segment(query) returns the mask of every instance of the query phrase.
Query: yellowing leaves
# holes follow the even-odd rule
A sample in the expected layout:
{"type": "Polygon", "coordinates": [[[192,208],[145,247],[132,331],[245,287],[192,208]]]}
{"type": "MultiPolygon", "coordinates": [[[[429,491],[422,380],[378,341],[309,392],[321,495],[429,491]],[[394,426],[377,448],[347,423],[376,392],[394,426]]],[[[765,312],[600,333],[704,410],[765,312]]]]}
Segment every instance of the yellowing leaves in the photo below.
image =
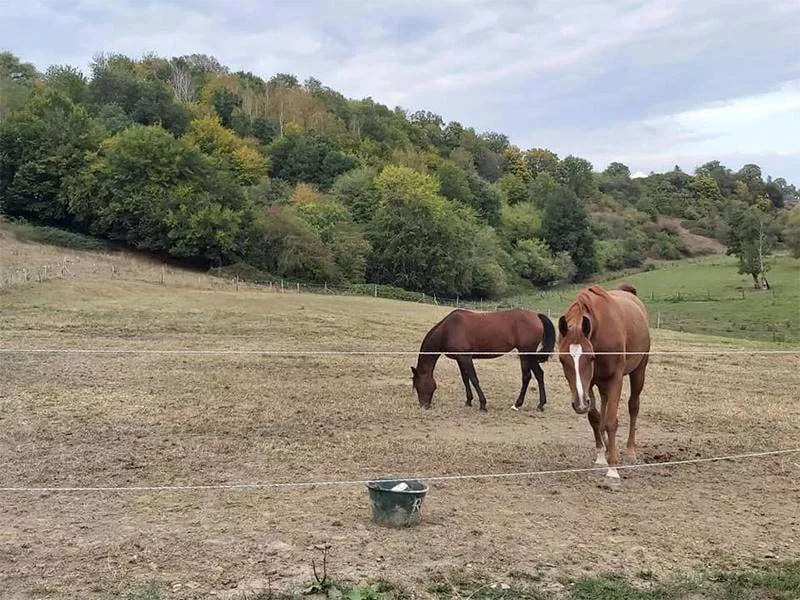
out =
{"type": "Polygon", "coordinates": [[[261,153],[231,131],[223,127],[218,117],[214,116],[208,116],[192,121],[185,139],[196,146],[204,153],[216,159],[235,173],[238,181],[243,185],[252,185],[258,183],[267,173],[267,161],[261,153]]]}

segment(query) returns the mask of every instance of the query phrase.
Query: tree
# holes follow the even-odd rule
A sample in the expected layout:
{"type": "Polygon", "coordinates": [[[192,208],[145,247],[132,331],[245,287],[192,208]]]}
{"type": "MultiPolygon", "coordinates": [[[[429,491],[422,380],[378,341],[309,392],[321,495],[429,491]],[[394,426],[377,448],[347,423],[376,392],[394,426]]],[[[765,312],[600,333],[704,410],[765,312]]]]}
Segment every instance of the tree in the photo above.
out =
{"type": "Polygon", "coordinates": [[[45,74],[44,79],[46,85],[52,89],[59,91],[69,98],[73,103],[80,104],[88,103],[89,99],[89,90],[88,83],[85,76],[77,69],[68,65],[53,65],[48,68],[45,74]]]}
{"type": "Polygon", "coordinates": [[[480,139],[484,141],[488,150],[497,154],[502,155],[509,146],[510,145],[508,137],[504,134],[495,132],[486,132],[479,135],[480,139]]]}
{"type": "Polygon", "coordinates": [[[541,236],[542,216],[542,211],[531,204],[527,203],[510,206],[505,206],[502,211],[502,228],[503,234],[507,242],[512,245],[520,240],[537,238],[541,236]]]}
{"type": "Polygon", "coordinates": [[[350,222],[341,222],[332,229],[330,241],[328,245],[332,253],[334,261],[342,276],[345,280],[354,283],[360,283],[364,281],[367,267],[367,258],[371,250],[371,246],[359,228],[350,222]]]}
{"type": "Polygon", "coordinates": [[[704,175],[713,178],[717,183],[721,192],[726,196],[731,195],[734,190],[735,180],[734,175],[731,170],[723,165],[718,161],[710,161],[696,168],[695,173],[696,176],[704,175]]]}
{"type": "Polygon", "coordinates": [[[16,56],[9,52],[0,52],[0,122],[12,112],[20,108],[25,102],[29,94],[33,89],[38,77],[38,72],[32,63],[23,63],[16,56]]]}
{"type": "Polygon", "coordinates": [[[767,233],[771,218],[773,218],[760,207],[756,205],[735,211],[731,225],[731,232],[732,238],[729,243],[727,253],[739,257],[739,273],[751,275],[756,289],[770,289],[766,274],[770,267],[769,258],[772,248],[772,242],[767,233]]]}
{"type": "Polygon", "coordinates": [[[177,256],[204,258],[218,264],[235,255],[244,196],[230,176],[216,168],[212,161],[186,140],[178,139],[159,127],[134,126],[104,141],[82,170],[68,182],[69,207],[76,220],[91,232],[147,250],[165,251],[177,256]]]}
{"type": "Polygon", "coordinates": [[[583,280],[596,271],[594,239],[585,208],[578,197],[572,190],[562,187],[550,194],[545,203],[545,207],[542,223],[542,233],[544,240],[554,252],[567,252],[571,256],[576,268],[575,277],[579,280],[583,280]]]}
{"type": "Polygon", "coordinates": [[[630,179],[630,171],[629,167],[619,162],[611,162],[603,172],[603,174],[609,177],[615,178],[630,179]]]}
{"type": "Polygon", "coordinates": [[[473,172],[468,172],[467,177],[472,195],[472,206],[477,216],[493,227],[499,226],[500,222],[501,195],[495,186],[489,184],[473,172]]]}
{"type": "Polygon", "coordinates": [[[369,272],[371,280],[394,285],[408,289],[453,296],[468,294],[472,288],[473,262],[473,239],[477,228],[469,210],[443,198],[439,193],[438,181],[432,177],[405,167],[386,166],[376,179],[381,201],[381,206],[368,232],[373,251],[369,272]]]}
{"type": "Polygon", "coordinates": [[[557,173],[557,178],[559,182],[574,191],[577,196],[582,199],[586,199],[592,196],[596,190],[591,163],[584,159],[570,155],[565,158],[559,165],[557,173]]]}
{"type": "Polygon", "coordinates": [[[516,268],[519,276],[538,287],[547,287],[559,279],[559,272],[550,250],[544,242],[538,239],[525,239],[518,242],[513,253],[516,268]]]}
{"type": "Polygon", "coordinates": [[[224,127],[218,116],[208,116],[191,122],[185,139],[196,146],[205,154],[212,158],[219,167],[231,171],[241,185],[254,185],[267,175],[267,162],[261,154],[232,132],[224,127]]]}
{"type": "Polygon", "coordinates": [[[375,181],[377,171],[369,167],[361,167],[341,174],[334,181],[331,192],[343,205],[347,207],[356,223],[366,223],[373,218],[378,209],[380,197],[375,181]]]}
{"type": "Polygon", "coordinates": [[[474,198],[467,173],[451,162],[447,161],[442,161],[435,167],[435,173],[440,182],[440,189],[443,196],[466,205],[473,205],[474,198]]]}
{"type": "Polygon", "coordinates": [[[537,177],[541,174],[546,173],[552,176],[556,176],[558,172],[559,159],[557,155],[551,151],[543,148],[532,148],[525,152],[524,158],[533,176],[537,177]]]}
{"type": "Polygon", "coordinates": [[[484,149],[482,149],[475,154],[475,164],[479,175],[488,181],[494,183],[499,179],[503,172],[504,158],[502,154],[484,149]]]}
{"type": "Polygon", "coordinates": [[[269,151],[272,159],[272,176],[294,184],[300,182],[317,183],[322,189],[328,189],[338,175],[357,167],[358,163],[355,158],[335,149],[327,136],[294,130],[290,130],[271,144],[269,151]]]}
{"type": "Polygon", "coordinates": [[[511,206],[523,203],[529,203],[533,200],[531,189],[523,178],[512,173],[505,173],[498,182],[498,186],[502,192],[505,200],[511,206]]]}
{"type": "Polygon", "coordinates": [[[507,147],[504,153],[504,172],[515,176],[521,180],[526,185],[531,181],[533,175],[529,167],[521,150],[517,147],[512,145],[507,147]]]}
{"type": "Polygon", "coordinates": [[[0,200],[8,213],[47,222],[65,225],[69,222],[68,202],[63,185],[66,178],[84,167],[86,152],[96,149],[100,140],[99,132],[83,107],[77,106],[62,93],[47,89],[33,93],[23,109],[0,123],[0,200]]]}

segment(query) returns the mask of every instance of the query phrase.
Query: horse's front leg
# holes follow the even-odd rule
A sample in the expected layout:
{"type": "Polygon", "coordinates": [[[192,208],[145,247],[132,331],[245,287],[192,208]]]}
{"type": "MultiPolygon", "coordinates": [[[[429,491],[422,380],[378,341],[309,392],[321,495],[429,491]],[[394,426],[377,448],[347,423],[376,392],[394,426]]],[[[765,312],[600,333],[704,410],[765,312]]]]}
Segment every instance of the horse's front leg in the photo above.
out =
{"type": "Polygon", "coordinates": [[[619,486],[621,482],[617,468],[619,463],[619,458],[616,440],[616,434],[618,426],[618,409],[622,388],[622,377],[616,375],[605,381],[599,382],[598,386],[604,405],[601,416],[601,434],[606,433],[606,456],[608,464],[608,470],[606,474],[606,481],[610,487],[615,488],[619,486]]]}
{"type": "Polygon", "coordinates": [[[593,405],[588,414],[588,419],[593,431],[597,453],[595,463],[596,466],[607,466],[606,451],[604,437],[602,433],[602,418],[601,413],[596,406],[594,393],[591,387],[589,393],[593,405]]]}

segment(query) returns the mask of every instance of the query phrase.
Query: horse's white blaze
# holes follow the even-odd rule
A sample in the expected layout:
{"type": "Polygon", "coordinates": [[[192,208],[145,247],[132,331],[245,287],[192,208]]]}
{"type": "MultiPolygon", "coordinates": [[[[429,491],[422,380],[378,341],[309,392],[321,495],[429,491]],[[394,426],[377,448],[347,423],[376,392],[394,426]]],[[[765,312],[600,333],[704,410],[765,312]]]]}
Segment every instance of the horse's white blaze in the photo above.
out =
{"type": "Polygon", "coordinates": [[[579,369],[579,360],[583,352],[582,348],[580,344],[571,344],[569,348],[569,352],[573,359],[575,371],[575,378],[578,400],[580,405],[583,406],[584,402],[584,391],[579,369]]]}
{"type": "Polygon", "coordinates": [[[607,472],[606,476],[615,479],[620,479],[620,476],[616,468],[609,468],[608,472],[607,472]]]}
{"type": "Polygon", "coordinates": [[[606,466],[608,465],[604,450],[598,450],[595,465],[600,466],[606,466]]]}

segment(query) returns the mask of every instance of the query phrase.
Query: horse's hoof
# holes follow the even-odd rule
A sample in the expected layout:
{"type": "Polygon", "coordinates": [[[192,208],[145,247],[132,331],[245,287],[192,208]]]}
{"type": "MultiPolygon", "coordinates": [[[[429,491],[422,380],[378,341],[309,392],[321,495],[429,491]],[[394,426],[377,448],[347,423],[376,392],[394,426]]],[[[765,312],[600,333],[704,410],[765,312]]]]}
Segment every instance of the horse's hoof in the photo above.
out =
{"type": "Polygon", "coordinates": [[[482,412],[488,412],[488,410],[485,406],[481,406],[479,410],[482,412]]]}
{"type": "Polygon", "coordinates": [[[540,405],[535,409],[539,412],[544,412],[544,405],[540,405]]]}
{"type": "Polygon", "coordinates": [[[511,408],[513,411],[518,412],[519,412],[520,408],[518,406],[514,405],[512,405],[511,408]]]}

